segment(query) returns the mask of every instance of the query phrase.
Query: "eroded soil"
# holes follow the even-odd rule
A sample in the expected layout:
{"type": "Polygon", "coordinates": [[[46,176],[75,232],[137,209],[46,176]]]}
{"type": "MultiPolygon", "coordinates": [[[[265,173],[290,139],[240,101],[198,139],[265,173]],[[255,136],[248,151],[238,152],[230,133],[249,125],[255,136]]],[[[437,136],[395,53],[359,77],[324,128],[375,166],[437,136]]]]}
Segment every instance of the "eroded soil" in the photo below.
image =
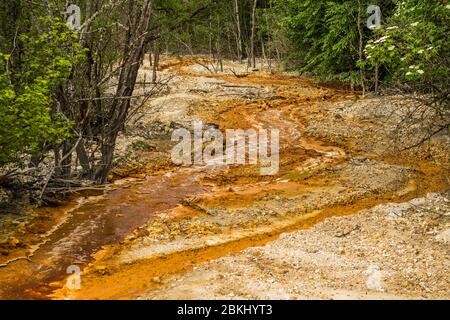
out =
{"type": "MultiPolygon", "coordinates": [[[[52,209],[60,224],[42,236],[42,241],[18,251],[11,250],[2,260],[6,265],[0,269],[0,298],[81,299],[126,299],[273,298],[277,299],[320,298],[449,298],[448,251],[449,205],[446,193],[425,196],[431,192],[444,192],[448,187],[448,137],[441,137],[427,146],[428,156],[401,154],[388,148],[392,139],[385,130],[393,103],[387,98],[360,98],[353,93],[314,84],[311,80],[263,71],[249,73],[239,64],[228,62],[223,73],[212,74],[192,59],[164,58],[159,76],[171,78],[169,94],[153,99],[130,123],[129,136],[120,137],[126,151],[130,140],[152,142],[150,150],[136,150],[123,156],[123,163],[145,163],[133,171],[119,166],[116,171],[132,178],[118,180],[102,195],[83,198],[63,209],[52,209]],[[276,128],[280,130],[280,171],[275,176],[261,176],[259,165],[174,167],[169,160],[171,129],[190,126],[193,119],[222,129],[276,128]],[[66,286],[66,268],[76,264],[83,270],[80,290],[72,290],[66,286]],[[371,286],[367,281],[374,272],[381,273],[382,285],[371,286]],[[27,258],[10,262],[17,255],[27,258]],[[384,109],[372,107],[381,101],[384,109]]],[[[141,75],[151,71],[144,65],[141,75]]]]}

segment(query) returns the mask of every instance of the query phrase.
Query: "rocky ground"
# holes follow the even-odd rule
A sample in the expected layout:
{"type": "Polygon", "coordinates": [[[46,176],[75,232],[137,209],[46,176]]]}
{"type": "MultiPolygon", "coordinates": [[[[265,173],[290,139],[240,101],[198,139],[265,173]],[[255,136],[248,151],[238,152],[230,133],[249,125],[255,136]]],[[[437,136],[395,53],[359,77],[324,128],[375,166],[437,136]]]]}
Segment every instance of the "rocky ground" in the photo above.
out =
{"type": "Polygon", "coordinates": [[[239,253],[226,256],[194,267],[191,272],[170,278],[159,288],[140,297],[144,299],[352,299],[449,299],[448,261],[450,234],[450,207],[449,194],[429,193],[426,197],[399,204],[383,204],[347,217],[332,217],[306,230],[282,234],[279,239],[260,247],[249,248],[239,253]]]}

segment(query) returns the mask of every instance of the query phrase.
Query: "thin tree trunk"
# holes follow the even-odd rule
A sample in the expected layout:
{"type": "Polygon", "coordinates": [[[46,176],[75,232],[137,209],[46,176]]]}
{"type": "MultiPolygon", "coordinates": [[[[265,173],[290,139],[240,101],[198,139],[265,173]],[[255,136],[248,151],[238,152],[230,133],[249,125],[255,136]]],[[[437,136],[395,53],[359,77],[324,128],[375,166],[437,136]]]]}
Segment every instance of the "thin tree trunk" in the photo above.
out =
{"type": "Polygon", "coordinates": [[[144,36],[149,30],[153,4],[153,0],[147,0],[143,5],[141,10],[137,10],[137,5],[131,6],[128,15],[131,17],[139,17],[129,23],[129,32],[125,41],[125,47],[123,55],[123,67],[120,72],[115,96],[118,98],[113,101],[108,116],[108,130],[102,138],[102,143],[101,147],[102,157],[101,162],[97,168],[95,174],[96,179],[100,183],[105,183],[112,166],[117,136],[124,125],[127,117],[131,101],[128,99],[120,99],[123,97],[129,97],[133,94],[140,65],[140,62],[144,59],[145,49],[148,43],[148,39],[144,36]]]}
{"type": "MultiPolygon", "coordinates": [[[[359,59],[360,63],[363,61],[363,34],[361,16],[362,16],[361,11],[361,2],[362,1],[358,0],[358,18],[357,18],[359,37],[359,50],[358,55],[359,53],[359,59]]],[[[365,83],[365,75],[364,66],[360,65],[360,79],[362,87],[363,93],[363,98],[365,95],[365,90],[366,92],[365,83]]]]}
{"type": "MultiPolygon", "coordinates": [[[[271,19],[269,20],[267,13],[265,16],[266,21],[266,25],[269,31],[268,32],[268,44],[267,61],[270,74],[271,72],[272,74],[272,52],[271,48],[274,43],[273,39],[271,23],[271,19]]],[[[271,18],[272,16],[272,5],[271,0],[269,0],[269,9],[271,13],[271,18]]]]}
{"type": "Polygon", "coordinates": [[[376,63],[375,70],[375,94],[378,95],[379,93],[379,67],[378,63],[376,63]]]}
{"type": "Polygon", "coordinates": [[[279,51],[278,47],[275,47],[276,51],[278,65],[281,66],[282,62],[282,59],[280,51],[279,51]]]}
{"type": "Polygon", "coordinates": [[[242,51],[243,53],[242,44],[242,35],[241,30],[240,13],[239,9],[238,0],[235,0],[234,2],[235,18],[236,22],[237,38],[237,54],[239,62],[242,63],[242,51]]]}
{"type": "Polygon", "coordinates": [[[89,175],[92,173],[88,155],[87,154],[84,144],[84,142],[82,139],[78,144],[76,148],[77,156],[80,164],[83,170],[83,175],[89,175]]]}
{"type": "Polygon", "coordinates": [[[156,83],[157,79],[157,72],[159,65],[160,52],[159,51],[159,46],[155,44],[154,60],[153,67],[152,79],[152,83],[156,83]]]}
{"type": "Polygon", "coordinates": [[[63,143],[62,154],[64,158],[61,164],[62,168],[62,177],[66,179],[66,178],[70,178],[71,173],[72,157],[72,152],[73,152],[72,148],[72,144],[68,142],[64,142],[66,143],[63,143]]]}
{"type": "Polygon", "coordinates": [[[221,71],[219,72],[223,72],[222,50],[220,43],[221,39],[221,28],[220,19],[217,15],[217,23],[216,38],[217,36],[216,43],[217,59],[218,59],[217,63],[218,65],[218,69],[221,71]]]}
{"type": "MultiPolygon", "coordinates": [[[[263,36],[261,33],[261,46],[263,58],[263,61],[269,62],[267,60],[267,59],[264,40],[263,37],[263,36]]],[[[261,64],[263,67],[263,63],[262,61],[261,64]]]]}
{"type": "Polygon", "coordinates": [[[252,11],[251,26],[251,30],[250,49],[249,66],[256,68],[255,46],[255,42],[256,24],[256,16],[257,0],[254,0],[253,5],[252,11]]]}
{"type": "Polygon", "coordinates": [[[211,59],[213,64],[215,63],[213,49],[212,31],[211,15],[209,18],[209,49],[210,59],[211,59]]]}
{"type": "Polygon", "coordinates": [[[56,176],[62,176],[62,171],[60,165],[60,158],[61,160],[60,151],[60,146],[56,146],[53,148],[54,156],[54,166],[55,170],[54,172],[56,176]]]}
{"type": "Polygon", "coordinates": [[[229,33],[227,33],[227,40],[228,50],[228,54],[227,56],[231,58],[233,56],[233,52],[231,42],[231,38],[229,33]]]}

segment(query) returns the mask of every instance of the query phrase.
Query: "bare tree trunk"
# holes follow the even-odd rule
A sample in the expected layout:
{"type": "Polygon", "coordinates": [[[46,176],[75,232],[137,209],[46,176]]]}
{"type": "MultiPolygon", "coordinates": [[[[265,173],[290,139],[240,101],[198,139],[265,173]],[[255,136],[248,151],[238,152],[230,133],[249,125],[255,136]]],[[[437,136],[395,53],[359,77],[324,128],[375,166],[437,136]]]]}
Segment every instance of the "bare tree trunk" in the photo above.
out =
{"type": "Polygon", "coordinates": [[[208,31],[209,43],[209,53],[210,59],[214,65],[215,60],[214,59],[213,44],[212,33],[212,29],[211,14],[209,17],[209,27],[208,31]]]}
{"type": "Polygon", "coordinates": [[[240,13],[239,9],[238,0],[235,0],[234,2],[235,18],[236,22],[237,38],[237,54],[239,62],[242,63],[242,51],[243,53],[242,46],[242,34],[241,30],[240,13]]]}
{"type": "Polygon", "coordinates": [[[221,51],[220,42],[219,37],[216,42],[217,61],[217,65],[216,69],[221,70],[219,71],[223,72],[223,63],[221,53],[221,51]]]}
{"type": "Polygon", "coordinates": [[[230,34],[228,32],[227,34],[227,38],[228,54],[229,52],[228,57],[232,58],[231,57],[233,56],[233,52],[232,47],[230,34]]]}
{"type": "Polygon", "coordinates": [[[76,150],[78,158],[78,159],[83,170],[83,175],[88,175],[92,174],[91,169],[89,158],[85,148],[83,138],[78,144],[76,150]]]}
{"type": "Polygon", "coordinates": [[[262,60],[261,64],[263,68],[263,65],[264,61],[268,62],[266,54],[264,39],[263,40],[263,36],[261,33],[261,46],[263,58],[263,62],[262,60]]]}
{"type": "Polygon", "coordinates": [[[54,156],[54,172],[56,176],[62,176],[62,171],[60,165],[60,158],[61,160],[60,151],[60,146],[56,146],[53,148],[54,156]]]}
{"type": "Polygon", "coordinates": [[[221,30],[222,26],[221,25],[219,16],[217,16],[216,42],[217,62],[217,69],[219,69],[221,73],[222,71],[223,73],[223,69],[222,50],[221,43],[220,43],[222,39],[221,38],[221,30]]]}
{"type": "Polygon", "coordinates": [[[63,142],[62,154],[64,158],[62,159],[61,164],[62,170],[61,170],[63,179],[64,178],[69,178],[71,174],[72,156],[73,151],[72,148],[72,144],[69,142],[65,142],[64,144],[63,142]]]}
{"type": "Polygon", "coordinates": [[[255,46],[255,42],[256,24],[256,16],[257,0],[254,0],[253,5],[252,11],[251,26],[251,32],[250,47],[249,66],[256,68],[255,46]]]}
{"type": "MultiPolygon", "coordinates": [[[[271,18],[270,21],[267,14],[265,15],[267,30],[268,28],[268,44],[267,61],[270,74],[271,72],[272,74],[272,52],[271,48],[274,43],[273,38],[272,31],[271,18]]],[[[269,9],[272,14],[272,4],[270,0],[269,1],[269,9]]]]}
{"type": "Polygon", "coordinates": [[[376,63],[375,70],[375,94],[378,95],[379,93],[379,67],[378,63],[376,63]]]}
{"type": "Polygon", "coordinates": [[[131,97],[134,90],[140,65],[140,61],[144,58],[145,48],[148,43],[148,39],[146,35],[149,29],[152,9],[153,5],[153,0],[147,0],[139,10],[138,6],[135,2],[130,3],[128,15],[133,18],[130,22],[129,31],[125,40],[122,68],[120,72],[115,98],[110,108],[107,116],[108,122],[107,126],[108,130],[103,137],[101,146],[102,160],[97,169],[95,175],[96,180],[100,183],[105,183],[108,175],[112,166],[116,141],[118,134],[125,124],[131,102],[131,99],[124,99],[124,97],[131,97]]]}
{"type": "Polygon", "coordinates": [[[159,46],[155,44],[154,49],[155,47],[154,58],[153,68],[152,77],[152,83],[156,83],[157,79],[157,71],[159,66],[160,52],[159,46]]]}
{"type": "MultiPolygon", "coordinates": [[[[359,50],[358,55],[359,53],[359,59],[360,63],[363,61],[363,34],[361,16],[362,16],[361,11],[361,2],[362,1],[358,0],[358,16],[357,20],[359,36],[359,50]]],[[[365,95],[365,90],[366,92],[365,83],[365,75],[364,66],[360,65],[360,79],[362,87],[363,93],[363,98],[365,95]]]]}
{"type": "Polygon", "coordinates": [[[278,48],[279,47],[274,48],[276,49],[277,61],[279,65],[280,67],[282,63],[282,59],[280,51],[278,48]]]}

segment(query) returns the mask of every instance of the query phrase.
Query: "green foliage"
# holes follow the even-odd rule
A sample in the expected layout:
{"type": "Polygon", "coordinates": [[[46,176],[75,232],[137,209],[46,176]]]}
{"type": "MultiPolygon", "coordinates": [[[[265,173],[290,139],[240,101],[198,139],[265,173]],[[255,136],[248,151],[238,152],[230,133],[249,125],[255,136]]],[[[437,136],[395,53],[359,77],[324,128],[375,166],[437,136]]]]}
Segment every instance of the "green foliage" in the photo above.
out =
{"type": "Polygon", "coordinates": [[[344,80],[352,80],[357,78],[356,62],[358,58],[358,34],[357,13],[358,7],[354,1],[328,1],[306,0],[299,1],[293,0],[277,0],[275,5],[287,8],[286,15],[283,19],[289,38],[293,43],[295,48],[294,57],[297,61],[301,71],[309,72],[326,79],[338,78],[344,80]]]}
{"type": "Polygon", "coordinates": [[[375,70],[379,71],[379,79],[398,83],[407,82],[416,88],[425,84],[441,91],[445,91],[449,67],[448,55],[449,51],[449,18],[450,6],[446,0],[433,1],[419,0],[348,1],[344,0],[275,0],[275,6],[282,12],[281,21],[294,48],[290,55],[290,60],[296,62],[296,66],[303,72],[309,72],[324,79],[337,79],[361,84],[359,68],[364,69],[368,82],[373,78],[375,70]],[[377,30],[369,30],[366,26],[367,16],[366,9],[370,3],[381,6],[383,19],[381,28],[377,30]],[[360,60],[360,40],[364,46],[364,60],[360,60]],[[362,27],[362,38],[359,32],[362,27]]]}
{"type": "Polygon", "coordinates": [[[275,7],[284,10],[284,16],[280,17],[289,39],[295,48],[290,55],[290,60],[295,62],[295,66],[303,72],[309,72],[326,80],[336,79],[350,82],[354,84],[362,84],[359,72],[359,49],[360,41],[365,45],[371,36],[371,32],[366,26],[367,16],[366,9],[371,4],[377,4],[383,8],[383,15],[390,15],[392,0],[374,1],[362,0],[358,2],[354,0],[275,0],[275,7]]]}
{"type": "Polygon", "coordinates": [[[166,50],[176,53],[197,54],[201,53],[205,54],[220,48],[216,48],[217,45],[225,47],[226,41],[232,31],[232,18],[231,1],[191,0],[155,0],[154,20],[158,23],[158,31],[161,35],[162,40],[166,45],[166,50]],[[217,39],[221,40],[217,44],[217,39]]]}
{"type": "Polygon", "coordinates": [[[57,85],[64,81],[70,74],[73,64],[82,57],[82,51],[76,41],[76,35],[69,31],[64,23],[58,19],[42,18],[40,27],[47,31],[37,34],[32,32],[19,35],[17,45],[22,53],[20,57],[20,64],[12,66],[11,61],[12,56],[0,52],[0,167],[12,162],[19,162],[21,157],[27,154],[34,154],[39,151],[40,144],[47,142],[57,142],[66,137],[70,123],[62,118],[53,98],[53,93],[57,85]]]}
{"type": "Polygon", "coordinates": [[[368,43],[366,47],[366,63],[373,68],[377,64],[389,70],[387,74],[387,80],[399,82],[408,82],[412,85],[425,84],[432,86],[438,90],[444,90],[448,87],[449,67],[450,67],[448,57],[450,46],[449,36],[450,28],[450,6],[447,1],[434,1],[404,0],[398,2],[395,14],[388,20],[386,25],[376,33],[376,38],[368,43]]]}

